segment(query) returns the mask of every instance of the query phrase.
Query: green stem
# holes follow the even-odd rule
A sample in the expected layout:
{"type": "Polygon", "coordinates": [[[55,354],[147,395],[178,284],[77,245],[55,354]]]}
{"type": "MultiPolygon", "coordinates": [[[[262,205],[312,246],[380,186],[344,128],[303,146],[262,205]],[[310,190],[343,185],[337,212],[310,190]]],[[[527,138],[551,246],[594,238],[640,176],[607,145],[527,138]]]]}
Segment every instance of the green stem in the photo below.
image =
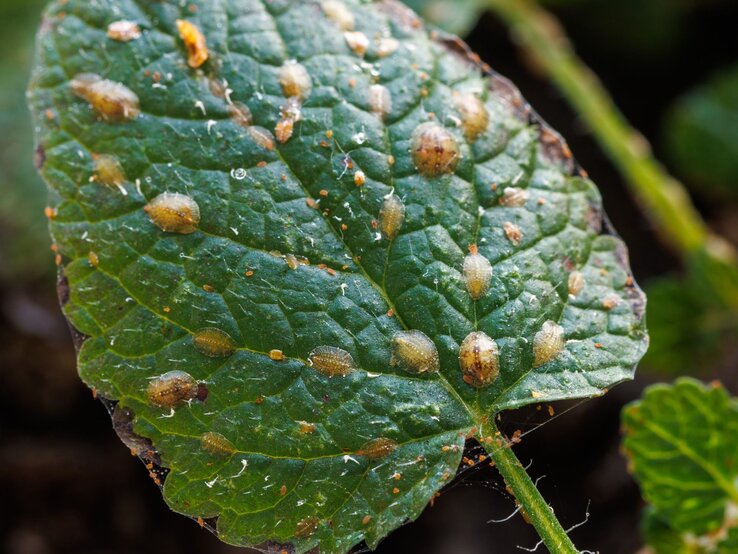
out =
{"type": "Polygon", "coordinates": [[[559,22],[533,0],[484,0],[486,6],[499,16],[509,26],[514,37],[525,51],[557,86],[569,102],[590,128],[596,138],[623,176],[634,194],[665,240],[685,258],[699,250],[705,250],[718,259],[735,261],[735,253],[725,240],[711,233],[703,219],[693,205],[683,185],[670,176],[652,155],[650,146],[644,137],[629,125],[595,75],[576,55],[559,22]]]}
{"type": "Polygon", "coordinates": [[[490,422],[482,426],[482,438],[487,437],[486,442],[491,438],[494,445],[496,437],[504,441],[501,446],[489,446],[488,451],[503,478],[531,523],[535,528],[543,542],[551,553],[562,554],[575,554],[579,553],[556,517],[552,509],[547,503],[529,476],[512,450],[512,446],[505,437],[500,434],[494,422],[490,422]]]}

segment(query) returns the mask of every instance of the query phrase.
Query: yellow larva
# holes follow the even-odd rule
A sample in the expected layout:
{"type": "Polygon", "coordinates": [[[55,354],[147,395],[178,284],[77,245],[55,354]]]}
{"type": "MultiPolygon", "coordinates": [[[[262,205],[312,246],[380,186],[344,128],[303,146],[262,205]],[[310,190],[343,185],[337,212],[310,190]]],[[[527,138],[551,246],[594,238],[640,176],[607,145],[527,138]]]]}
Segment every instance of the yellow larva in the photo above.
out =
{"type": "Polygon", "coordinates": [[[144,210],[155,225],[164,231],[185,234],[191,234],[197,230],[200,219],[200,212],[198,204],[191,198],[183,194],[166,192],[159,195],[146,205],[144,210]]]}
{"type": "Polygon", "coordinates": [[[148,400],[153,405],[164,408],[171,408],[197,398],[199,393],[199,386],[192,376],[185,372],[181,371],[170,371],[156,378],[150,382],[147,391],[148,400]]]}
{"type": "Polygon", "coordinates": [[[192,68],[200,68],[208,59],[209,55],[206,43],[206,39],[200,29],[192,23],[184,20],[177,20],[176,23],[179,34],[188,52],[188,65],[192,68]]]}
{"type": "Polygon", "coordinates": [[[439,358],[437,349],[434,343],[423,332],[416,330],[400,331],[395,334],[392,339],[392,352],[390,362],[391,366],[398,366],[412,373],[439,372],[439,358]]]}
{"type": "Polygon", "coordinates": [[[471,93],[462,93],[455,97],[455,105],[461,117],[462,124],[462,128],[465,137],[469,142],[473,142],[479,138],[487,129],[489,125],[489,113],[483,102],[475,95],[471,93]]]}
{"type": "Polygon", "coordinates": [[[300,100],[304,100],[309,96],[312,86],[312,80],[306,68],[299,63],[293,60],[288,60],[280,69],[278,79],[285,97],[290,98],[296,98],[300,100]]]}
{"type": "Polygon", "coordinates": [[[499,350],[496,342],[483,332],[471,332],[464,340],[461,345],[459,355],[459,361],[464,381],[468,384],[477,388],[482,388],[490,385],[499,375],[499,350]]]}
{"type": "Polygon", "coordinates": [[[219,456],[229,456],[235,453],[236,449],[230,441],[221,434],[216,432],[207,432],[202,435],[200,440],[202,449],[211,454],[219,456]]]}
{"type": "Polygon", "coordinates": [[[139,38],[142,34],[139,25],[134,22],[123,20],[110,23],[107,29],[107,35],[110,39],[122,42],[128,42],[139,38]]]}
{"type": "Polygon", "coordinates": [[[556,358],[565,346],[564,328],[552,321],[546,321],[542,326],[541,330],[536,333],[533,341],[534,367],[538,367],[556,358]]]}
{"type": "Polygon", "coordinates": [[[435,177],[445,174],[449,174],[454,172],[461,158],[459,147],[456,139],[451,132],[437,123],[427,122],[418,126],[413,133],[411,141],[411,152],[416,168],[425,177],[435,177]]]}
{"type": "Polygon", "coordinates": [[[309,355],[308,360],[311,366],[320,373],[329,377],[343,377],[348,375],[357,369],[354,360],[350,353],[340,348],[329,346],[319,346],[312,351],[309,355]]]}
{"type": "Polygon", "coordinates": [[[386,196],[379,214],[379,226],[383,236],[389,240],[393,240],[397,235],[404,221],[405,215],[405,206],[401,199],[396,194],[391,194],[386,196]]]}
{"type": "Polygon", "coordinates": [[[199,329],[193,336],[193,343],[196,349],[205,356],[216,358],[227,357],[233,354],[236,350],[236,345],[232,337],[225,332],[219,329],[211,327],[199,329]]]}
{"type": "Polygon", "coordinates": [[[469,253],[465,258],[463,264],[463,275],[466,288],[473,300],[478,300],[483,297],[489,288],[493,271],[491,264],[487,258],[479,254],[476,245],[471,245],[469,249],[469,253]]]}
{"type": "Polygon", "coordinates": [[[583,290],[586,284],[585,278],[581,272],[575,270],[570,273],[568,280],[568,292],[570,296],[575,297],[583,290]]]}
{"type": "Polygon", "coordinates": [[[394,440],[384,437],[380,437],[369,441],[362,446],[360,450],[355,453],[359,455],[363,456],[370,460],[375,460],[383,458],[389,455],[397,449],[398,445],[394,440]]]}
{"type": "Polygon", "coordinates": [[[343,31],[349,31],[353,30],[355,23],[355,19],[353,14],[342,1],[336,0],[326,0],[321,3],[321,7],[326,17],[334,23],[337,27],[343,31]]]}
{"type": "Polygon", "coordinates": [[[384,118],[391,112],[392,106],[392,99],[389,91],[385,86],[377,84],[369,86],[369,104],[370,110],[380,118],[384,118]]]}
{"type": "Polygon", "coordinates": [[[71,81],[70,86],[74,94],[86,100],[102,119],[114,122],[135,119],[140,113],[139,100],[137,95],[123,84],[103,79],[99,76],[94,74],[79,74],[71,81]]]}
{"type": "Polygon", "coordinates": [[[123,186],[126,181],[125,175],[117,157],[105,154],[101,154],[94,157],[95,177],[98,182],[109,187],[116,187],[123,195],[127,194],[126,190],[123,186]]]}

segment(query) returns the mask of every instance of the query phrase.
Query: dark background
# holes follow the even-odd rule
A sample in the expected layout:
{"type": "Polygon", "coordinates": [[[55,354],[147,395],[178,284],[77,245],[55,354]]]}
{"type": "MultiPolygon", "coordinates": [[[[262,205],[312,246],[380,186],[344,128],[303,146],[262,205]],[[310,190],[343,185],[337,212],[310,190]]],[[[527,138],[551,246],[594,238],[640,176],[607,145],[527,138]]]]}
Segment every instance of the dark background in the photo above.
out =
{"type": "MultiPolygon", "coordinates": [[[[24,110],[23,90],[29,69],[33,28],[37,27],[41,1],[0,0],[0,30],[6,43],[0,53],[0,427],[0,552],[11,554],[160,552],[245,552],[225,546],[193,522],[168,510],[140,462],[131,456],[112,431],[107,412],[77,378],[72,343],[56,303],[52,259],[43,216],[44,192],[32,172],[29,119],[24,110]]],[[[738,3],[729,1],[640,0],[636,1],[561,0],[551,9],[560,17],[583,59],[595,70],[631,122],[648,136],[661,158],[664,114],[679,96],[738,59],[738,3]]],[[[666,378],[642,370],[635,382],[617,387],[601,400],[555,405],[558,415],[546,424],[548,414],[532,409],[503,415],[506,429],[530,431],[516,451],[534,479],[541,477],[540,487],[566,528],[584,521],[589,505],[589,520],[571,534],[579,548],[610,554],[634,553],[642,546],[638,530],[642,500],[619,452],[619,411],[623,404],[639,396],[644,385],[666,378]]],[[[524,62],[499,21],[484,15],[467,40],[496,70],[512,79],[543,118],[567,138],[577,158],[601,189],[609,216],[630,247],[634,273],[641,283],[681,269],[679,260],[665,248],[628,193],[622,179],[557,91],[524,62]]],[[[381,553],[481,554],[518,552],[517,545],[532,548],[539,539],[518,514],[506,523],[488,523],[509,516],[515,508],[495,470],[485,465],[464,471],[417,521],[396,531],[378,548],[381,553]]],[[[723,227],[738,214],[722,202],[701,198],[696,203],[707,219],[723,227]]],[[[701,371],[704,378],[723,377],[735,395],[734,354],[701,371]]]]}

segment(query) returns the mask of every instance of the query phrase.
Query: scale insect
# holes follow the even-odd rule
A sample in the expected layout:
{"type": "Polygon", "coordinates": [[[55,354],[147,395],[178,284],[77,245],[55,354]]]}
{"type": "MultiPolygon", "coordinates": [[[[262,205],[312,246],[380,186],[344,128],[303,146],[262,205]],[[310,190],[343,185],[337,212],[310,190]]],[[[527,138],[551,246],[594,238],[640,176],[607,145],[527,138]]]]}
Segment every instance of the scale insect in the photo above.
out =
{"type": "Polygon", "coordinates": [[[166,192],[159,195],[149,202],[144,208],[151,221],[163,231],[184,234],[190,234],[197,231],[200,220],[200,208],[193,198],[183,194],[166,192]]]}
{"type": "Polygon", "coordinates": [[[387,240],[391,240],[395,239],[404,222],[405,216],[405,206],[401,199],[396,194],[391,194],[386,196],[379,214],[379,226],[382,234],[387,240]]]}
{"type": "Polygon", "coordinates": [[[480,254],[476,245],[469,246],[469,253],[465,258],[463,264],[463,276],[466,287],[473,300],[478,300],[484,296],[489,288],[493,271],[492,267],[488,259],[480,254]]]}
{"type": "Polygon", "coordinates": [[[459,355],[459,361],[464,381],[468,384],[477,388],[483,388],[492,384],[499,374],[499,350],[496,342],[483,332],[471,332],[464,340],[461,345],[459,355]]]}
{"type": "Polygon", "coordinates": [[[411,373],[438,372],[440,369],[438,352],[436,347],[429,337],[419,330],[411,330],[409,331],[400,331],[395,334],[392,339],[392,351],[390,363],[391,366],[398,366],[411,373]]]}
{"type": "Polygon", "coordinates": [[[230,357],[236,350],[236,346],[235,342],[229,334],[219,329],[212,327],[207,327],[201,329],[194,333],[193,338],[193,343],[195,347],[199,352],[208,357],[217,358],[230,357]]]}
{"type": "Polygon", "coordinates": [[[211,454],[219,456],[228,456],[233,455],[236,451],[236,449],[230,441],[220,433],[214,432],[206,432],[201,437],[200,441],[202,449],[211,454]]]}
{"type": "Polygon", "coordinates": [[[311,351],[308,358],[310,366],[320,373],[330,378],[338,376],[343,377],[349,375],[357,369],[356,365],[352,356],[349,352],[337,347],[327,346],[319,346],[311,351]]]}
{"type": "Polygon", "coordinates": [[[461,158],[461,154],[457,140],[449,130],[434,122],[427,122],[418,126],[413,133],[411,140],[411,153],[416,167],[421,175],[431,178],[454,173],[461,158]]]}
{"type": "Polygon", "coordinates": [[[191,375],[183,371],[176,370],[165,373],[159,376],[150,382],[147,389],[147,396],[150,403],[161,408],[172,408],[195,399],[203,399],[204,387],[199,384],[191,375]]]}

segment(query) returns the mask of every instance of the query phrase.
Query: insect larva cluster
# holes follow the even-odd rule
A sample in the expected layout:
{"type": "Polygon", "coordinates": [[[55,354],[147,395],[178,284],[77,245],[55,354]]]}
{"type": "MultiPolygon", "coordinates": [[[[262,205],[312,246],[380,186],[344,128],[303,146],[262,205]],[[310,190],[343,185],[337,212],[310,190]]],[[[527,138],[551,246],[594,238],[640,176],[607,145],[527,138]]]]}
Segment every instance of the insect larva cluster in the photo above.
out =
{"type": "Polygon", "coordinates": [[[386,196],[379,214],[379,227],[382,234],[387,240],[393,240],[397,235],[404,221],[405,215],[405,206],[401,199],[396,194],[391,194],[386,196]]]}
{"type": "Polygon", "coordinates": [[[236,449],[230,441],[221,434],[216,432],[207,432],[202,435],[200,440],[202,449],[211,454],[219,456],[229,456],[235,453],[236,449]]]}
{"type": "Polygon", "coordinates": [[[463,275],[466,288],[473,300],[479,300],[488,291],[493,271],[490,263],[488,259],[478,253],[477,245],[471,245],[469,249],[469,253],[465,258],[463,264],[463,275]]]}
{"type": "Polygon", "coordinates": [[[74,94],[87,101],[100,117],[106,121],[117,122],[134,119],[140,114],[139,97],[123,84],[104,79],[94,74],[79,74],[71,81],[70,86],[74,94]]]}
{"type": "Polygon", "coordinates": [[[200,220],[200,212],[198,204],[189,196],[179,193],[172,193],[166,192],[159,195],[146,205],[144,209],[152,222],[163,231],[184,234],[190,234],[197,231],[200,220]]]}
{"type": "Polygon", "coordinates": [[[411,141],[411,152],[416,168],[425,177],[435,177],[445,174],[449,174],[454,172],[461,158],[459,146],[456,139],[449,130],[434,122],[427,122],[418,126],[413,133],[411,141]]]}
{"type": "Polygon", "coordinates": [[[391,439],[383,437],[378,437],[380,438],[373,439],[364,444],[356,453],[357,454],[365,457],[370,460],[375,460],[383,458],[389,455],[398,448],[397,442],[391,439]]]}
{"type": "Polygon", "coordinates": [[[216,358],[227,357],[233,354],[236,350],[236,345],[232,337],[225,332],[219,329],[211,327],[199,329],[193,336],[193,343],[196,349],[205,356],[216,358]]]}
{"type": "Polygon", "coordinates": [[[400,331],[395,334],[392,339],[392,343],[391,366],[398,366],[407,371],[412,373],[439,372],[439,358],[437,348],[427,335],[418,330],[411,330],[409,331],[400,331]]]}
{"type": "Polygon", "coordinates": [[[456,96],[454,100],[455,105],[458,112],[461,117],[462,124],[462,128],[465,138],[470,142],[474,142],[488,129],[490,120],[488,111],[481,99],[474,94],[470,93],[461,93],[456,96]]]}
{"type": "Polygon", "coordinates": [[[188,65],[194,69],[201,67],[208,59],[209,55],[205,37],[199,28],[192,23],[184,20],[177,20],[176,23],[179,34],[188,52],[188,65]]]}
{"type": "Polygon", "coordinates": [[[183,371],[175,370],[177,371],[171,371],[159,376],[150,382],[147,391],[148,400],[153,405],[164,408],[172,408],[194,399],[200,395],[200,386],[191,375],[183,371]]]}
{"type": "Polygon", "coordinates": [[[339,348],[330,346],[319,346],[312,350],[308,357],[309,364],[318,372],[329,377],[343,377],[348,375],[357,369],[356,365],[352,356],[349,352],[339,348]]]}
{"type": "Polygon", "coordinates": [[[533,342],[534,367],[538,367],[555,359],[565,347],[565,336],[563,328],[554,322],[549,320],[543,323],[541,330],[535,334],[533,342]]]}
{"type": "Polygon", "coordinates": [[[499,376],[499,350],[496,342],[483,332],[471,332],[464,340],[461,345],[459,355],[459,361],[464,381],[471,386],[482,388],[490,385],[499,376]]]}

